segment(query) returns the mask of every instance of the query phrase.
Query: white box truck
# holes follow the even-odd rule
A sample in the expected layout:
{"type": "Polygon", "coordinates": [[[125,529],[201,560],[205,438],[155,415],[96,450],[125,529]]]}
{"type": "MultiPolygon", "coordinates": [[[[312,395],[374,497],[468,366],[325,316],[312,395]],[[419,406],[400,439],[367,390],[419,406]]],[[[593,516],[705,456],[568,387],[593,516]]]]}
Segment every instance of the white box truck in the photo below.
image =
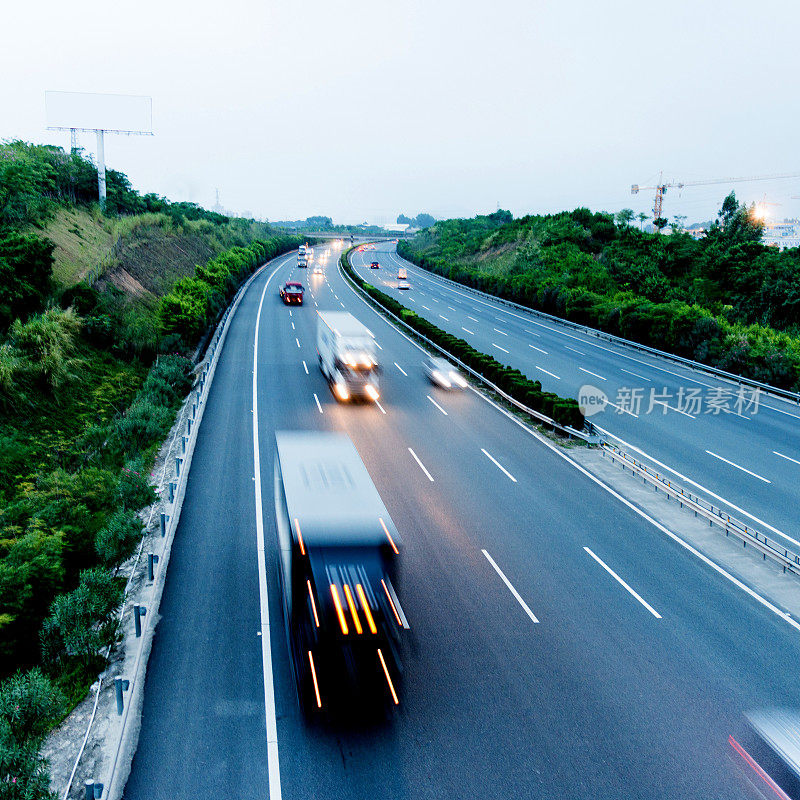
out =
{"type": "Polygon", "coordinates": [[[376,350],[373,334],[351,314],[346,312],[318,312],[317,346],[320,368],[338,400],[345,401],[353,397],[363,397],[376,402],[379,397],[379,365],[375,354],[376,350]]]}

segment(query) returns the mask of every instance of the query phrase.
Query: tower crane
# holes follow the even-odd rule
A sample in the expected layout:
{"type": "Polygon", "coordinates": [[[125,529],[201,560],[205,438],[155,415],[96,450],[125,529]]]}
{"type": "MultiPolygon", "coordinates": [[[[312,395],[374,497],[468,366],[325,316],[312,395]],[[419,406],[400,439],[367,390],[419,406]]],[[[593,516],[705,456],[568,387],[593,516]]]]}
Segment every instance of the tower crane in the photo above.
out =
{"type": "Polygon", "coordinates": [[[712,179],[699,181],[675,182],[663,182],[663,171],[659,177],[659,182],[653,186],[641,186],[635,183],[631,187],[631,194],[638,194],[640,190],[655,190],[654,210],[654,219],[661,219],[663,197],[668,188],[677,188],[681,189],[685,187],[705,185],[724,184],[740,182],[785,179],[791,179],[800,177],[800,173],[782,174],[775,175],[712,179]]]}

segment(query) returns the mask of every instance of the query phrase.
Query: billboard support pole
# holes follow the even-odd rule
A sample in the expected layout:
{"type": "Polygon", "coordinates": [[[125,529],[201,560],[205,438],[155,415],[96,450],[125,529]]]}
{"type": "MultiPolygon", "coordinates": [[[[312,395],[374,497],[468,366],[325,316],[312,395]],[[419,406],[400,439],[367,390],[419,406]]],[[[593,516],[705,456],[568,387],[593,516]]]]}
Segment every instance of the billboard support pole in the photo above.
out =
{"type": "Polygon", "coordinates": [[[96,129],[97,139],[97,162],[98,182],[99,200],[102,211],[105,211],[106,203],[106,173],[104,155],[104,130],[96,129]]]}
{"type": "Polygon", "coordinates": [[[77,129],[73,128],[70,131],[71,146],[70,149],[73,154],[77,152],[79,148],[78,139],[78,133],[77,129]]]}

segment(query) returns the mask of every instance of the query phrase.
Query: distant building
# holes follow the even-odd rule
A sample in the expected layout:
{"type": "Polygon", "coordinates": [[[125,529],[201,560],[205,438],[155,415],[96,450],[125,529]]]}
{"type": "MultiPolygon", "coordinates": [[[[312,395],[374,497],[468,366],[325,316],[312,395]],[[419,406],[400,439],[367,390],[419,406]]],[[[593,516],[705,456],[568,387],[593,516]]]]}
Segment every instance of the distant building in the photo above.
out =
{"type": "Polygon", "coordinates": [[[385,224],[380,227],[389,232],[396,232],[401,233],[405,232],[409,229],[410,225],[406,223],[395,223],[391,224],[385,224]]]}
{"type": "Polygon", "coordinates": [[[794,219],[789,220],[777,221],[765,221],[762,241],[765,245],[777,247],[781,250],[791,248],[800,247],[800,221],[794,219]]]}

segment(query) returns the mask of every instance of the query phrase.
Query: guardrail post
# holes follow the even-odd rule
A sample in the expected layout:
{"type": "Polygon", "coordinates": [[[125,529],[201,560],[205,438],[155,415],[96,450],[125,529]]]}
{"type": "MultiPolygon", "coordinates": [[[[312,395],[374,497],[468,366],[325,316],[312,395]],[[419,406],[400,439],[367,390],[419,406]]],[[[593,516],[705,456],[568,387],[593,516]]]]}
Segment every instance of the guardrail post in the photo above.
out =
{"type": "Polygon", "coordinates": [[[94,800],[94,779],[85,779],[85,800],[94,800]]]}
{"type": "Polygon", "coordinates": [[[192,420],[194,420],[196,416],[197,407],[197,403],[193,403],[192,406],[192,420]]]}
{"type": "Polygon", "coordinates": [[[169,503],[174,503],[175,492],[176,484],[173,480],[168,483],[169,499],[169,503]]]}
{"type": "Polygon", "coordinates": [[[133,608],[134,615],[135,633],[136,638],[141,638],[141,617],[146,615],[146,607],[138,605],[134,605],[133,608]]]}
{"type": "Polygon", "coordinates": [[[188,439],[189,438],[185,435],[183,436],[182,437],[182,453],[186,453],[186,446],[188,439]]]}
{"type": "Polygon", "coordinates": [[[176,477],[180,477],[180,468],[182,463],[184,459],[180,457],[176,457],[176,477]]]}
{"type": "Polygon", "coordinates": [[[191,435],[191,432],[192,418],[188,418],[187,421],[187,435],[191,435]]]}
{"type": "Polygon", "coordinates": [[[160,517],[160,527],[161,535],[163,538],[166,534],[167,523],[170,517],[165,512],[161,512],[160,517]]]}
{"type": "Polygon", "coordinates": [[[120,717],[123,713],[124,708],[123,697],[123,692],[128,690],[130,684],[129,680],[118,677],[115,680],[115,692],[116,696],[117,712],[120,717]]]}
{"type": "Polygon", "coordinates": [[[158,563],[159,559],[158,555],[152,553],[148,553],[148,581],[153,583],[154,579],[154,565],[158,563]]]}

